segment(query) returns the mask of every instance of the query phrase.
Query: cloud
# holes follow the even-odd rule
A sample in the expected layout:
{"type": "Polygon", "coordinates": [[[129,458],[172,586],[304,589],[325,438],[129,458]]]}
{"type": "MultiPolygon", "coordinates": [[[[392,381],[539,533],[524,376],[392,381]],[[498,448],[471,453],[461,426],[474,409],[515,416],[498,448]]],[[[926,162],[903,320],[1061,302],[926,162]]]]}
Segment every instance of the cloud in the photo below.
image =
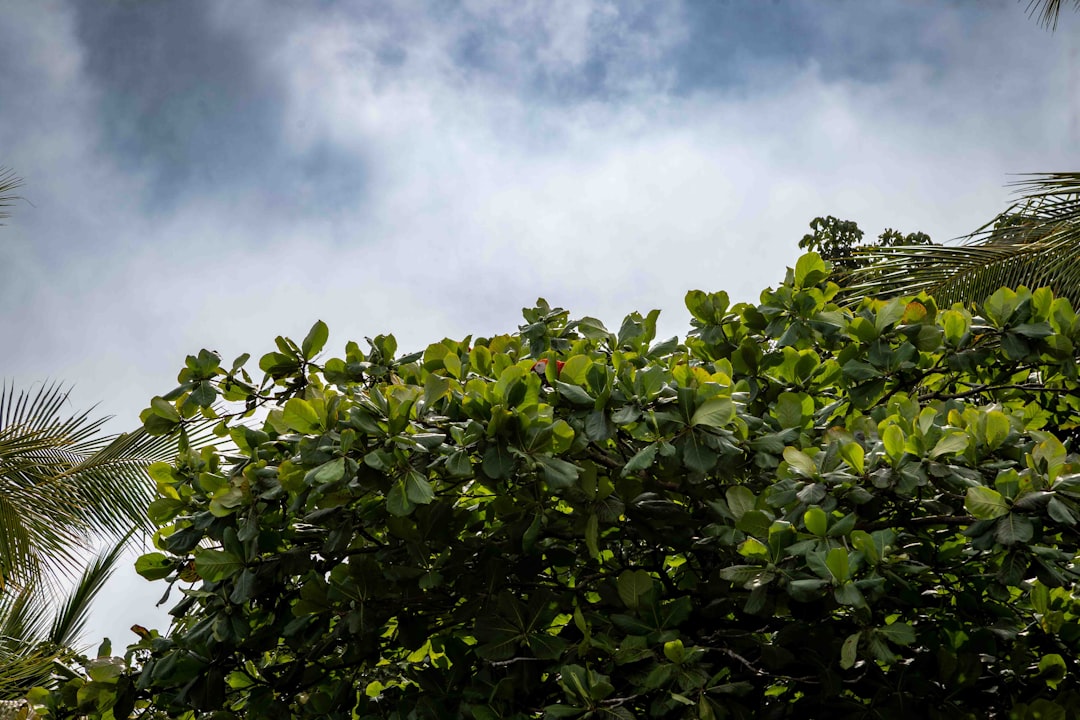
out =
{"type": "MultiPolygon", "coordinates": [[[[78,383],[72,406],[119,415],[115,429],[128,427],[151,395],[169,390],[185,355],[206,346],[231,357],[268,352],[277,333],[301,338],[317,317],[331,325],[330,353],[349,340],[394,331],[405,351],[441,338],[512,331],[537,296],[616,326],[626,312],[659,307],[666,335],[686,331],[682,297],[688,288],[725,289],[744,301],[781,279],[810,218],[826,213],[857,220],[869,234],[891,227],[947,239],[972,229],[1004,206],[1006,173],[1076,166],[1075,68],[1065,28],[1052,37],[1027,24],[1021,10],[1006,2],[990,13],[964,4],[905,3],[855,4],[606,2],[294,3],[68,3],[23,1],[5,7],[0,18],[0,148],[15,149],[0,160],[23,174],[34,207],[21,207],[0,234],[0,335],[14,351],[4,368],[21,385],[52,376],[78,383]]],[[[105,602],[92,632],[124,639],[129,622],[161,626],[165,619],[148,611],[158,587],[127,576],[123,617],[105,602]]]]}

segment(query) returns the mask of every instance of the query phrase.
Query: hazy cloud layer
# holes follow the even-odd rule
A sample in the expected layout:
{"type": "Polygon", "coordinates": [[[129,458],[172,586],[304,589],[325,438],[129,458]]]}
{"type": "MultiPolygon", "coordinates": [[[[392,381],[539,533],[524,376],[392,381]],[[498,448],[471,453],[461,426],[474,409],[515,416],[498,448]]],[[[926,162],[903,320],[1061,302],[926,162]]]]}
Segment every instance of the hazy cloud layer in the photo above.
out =
{"type": "MultiPolygon", "coordinates": [[[[1041,31],[1015,3],[650,2],[522,2],[407,0],[395,3],[14,0],[0,11],[0,160],[26,178],[25,203],[0,232],[0,333],[8,349],[1,374],[24,387],[48,377],[74,382],[73,406],[118,415],[116,430],[130,426],[150,396],[168,390],[185,354],[210,346],[227,356],[268,351],[276,334],[302,336],[317,317],[329,322],[335,351],[349,339],[393,330],[407,350],[442,337],[511,331],[537,295],[615,326],[627,311],[660,307],[668,334],[685,330],[682,296],[689,288],[724,289],[746,301],[781,278],[811,217],[829,213],[856,220],[871,234],[890,226],[946,239],[971,230],[1004,207],[1007,173],[1077,168],[1080,133],[1077,53],[1080,18],[1066,17],[1055,35],[1041,31]]],[[[92,633],[125,641],[129,624],[164,625],[163,615],[148,610],[160,588],[127,576],[98,613],[92,633]]]]}

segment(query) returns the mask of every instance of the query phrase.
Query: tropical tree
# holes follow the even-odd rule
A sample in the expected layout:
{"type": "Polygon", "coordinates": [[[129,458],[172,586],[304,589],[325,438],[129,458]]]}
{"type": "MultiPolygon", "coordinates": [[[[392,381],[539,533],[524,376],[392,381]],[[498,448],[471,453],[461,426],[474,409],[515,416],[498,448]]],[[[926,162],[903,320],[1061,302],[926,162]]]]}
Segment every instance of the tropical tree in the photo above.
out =
{"type": "Polygon", "coordinates": [[[853,283],[852,271],[858,268],[865,268],[873,263],[873,257],[864,252],[876,248],[884,248],[933,245],[930,236],[922,232],[904,234],[888,227],[874,242],[865,241],[865,232],[854,221],[844,220],[831,215],[814,218],[809,224],[811,232],[803,235],[798,248],[817,253],[832,264],[831,280],[843,287],[853,283]]]}
{"type": "MultiPolygon", "coordinates": [[[[101,432],[108,418],[92,419],[88,413],[66,414],[68,394],[59,384],[41,385],[36,392],[16,391],[11,385],[0,386],[0,701],[23,697],[29,688],[49,683],[55,675],[71,675],[63,663],[76,657],[77,642],[92,602],[112,572],[128,540],[136,530],[150,527],[144,510],[154,491],[144,469],[151,463],[175,455],[177,440],[151,437],[143,428],[129,434],[112,435],[101,432]],[[101,541],[111,546],[84,567],[85,559],[101,541]],[[72,583],[65,593],[62,586],[72,583]]],[[[21,180],[11,171],[0,167],[0,219],[7,218],[21,180]]]]}
{"type": "Polygon", "coordinates": [[[963,244],[869,248],[857,253],[863,263],[851,271],[851,281],[845,289],[845,298],[853,303],[866,296],[888,297],[922,291],[930,294],[942,305],[982,301],[1001,286],[1049,287],[1059,296],[1068,298],[1075,306],[1080,306],[1080,173],[1050,173],[1033,175],[1015,183],[1021,198],[990,223],[974,232],[963,244]]]}
{"type": "Polygon", "coordinates": [[[158,549],[136,561],[139,572],[179,592],[169,637],[150,632],[122,658],[99,657],[57,691],[34,691],[35,708],[46,717],[173,717],[452,718],[1062,718],[1080,715],[1080,567],[1080,454],[1050,430],[1080,424],[1080,387],[1074,349],[1080,341],[1080,317],[1050,290],[1000,290],[973,308],[942,309],[927,295],[839,307],[823,260],[811,253],[757,303],[731,305],[725,293],[688,293],[693,328],[685,340],[655,338],[656,313],[630,315],[616,332],[539,301],[516,334],[437,342],[419,353],[400,356],[391,335],[346,345],[343,357],[320,357],[329,331],[320,321],[299,344],[284,338],[258,362],[263,379],[252,383],[244,356],[229,364],[207,351],[189,358],[178,389],[154,399],[142,418],[151,432],[173,432],[220,397],[238,404],[224,421],[235,450],[190,452],[149,469],[161,494],[150,506],[158,549]]]}
{"type": "Polygon", "coordinates": [[[72,647],[84,623],[90,604],[114,568],[127,539],[135,529],[149,529],[145,509],[155,493],[145,469],[151,463],[172,457],[176,451],[176,440],[150,436],[143,428],[129,434],[111,435],[101,432],[107,418],[91,418],[89,412],[67,415],[68,394],[61,385],[41,385],[35,392],[19,391],[10,386],[0,387],[0,699],[19,697],[31,687],[42,684],[65,658],[73,655],[72,647]],[[102,541],[113,545],[84,568],[85,558],[102,541]],[[74,587],[64,596],[60,590],[74,579],[74,587]]]}

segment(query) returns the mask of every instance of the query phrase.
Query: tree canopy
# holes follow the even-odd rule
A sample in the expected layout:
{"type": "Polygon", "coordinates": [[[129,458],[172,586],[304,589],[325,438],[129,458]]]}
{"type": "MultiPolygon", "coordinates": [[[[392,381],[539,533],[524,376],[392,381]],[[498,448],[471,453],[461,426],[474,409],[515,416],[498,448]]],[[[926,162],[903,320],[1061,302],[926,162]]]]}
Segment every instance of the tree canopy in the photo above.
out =
{"type": "Polygon", "coordinates": [[[172,589],[175,626],[167,637],[148,630],[123,658],[88,659],[85,676],[31,697],[45,717],[442,718],[1062,718],[1079,713],[1080,604],[1073,592],[1080,511],[1080,460],[1073,447],[1080,406],[1075,358],[1080,322],[1069,302],[1044,289],[999,290],[980,306],[941,308],[927,295],[839,307],[825,261],[810,253],[757,303],[730,304],[726,294],[692,291],[685,298],[693,327],[685,339],[656,340],[656,313],[630,315],[616,332],[539,301],[516,334],[435,343],[419,354],[400,356],[392,335],[346,345],[344,357],[321,358],[329,330],[319,321],[299,344],[284,338],[258,362],[262,379],[206,350],[188,358],[177,389],[155,399],[142,416],[148,432],[167,434],[204,415],[217,414],[236,448],[192,451],[150,468],[161,495],[150,507],[158,550],[138,559],[139,573],[172,589]]]}

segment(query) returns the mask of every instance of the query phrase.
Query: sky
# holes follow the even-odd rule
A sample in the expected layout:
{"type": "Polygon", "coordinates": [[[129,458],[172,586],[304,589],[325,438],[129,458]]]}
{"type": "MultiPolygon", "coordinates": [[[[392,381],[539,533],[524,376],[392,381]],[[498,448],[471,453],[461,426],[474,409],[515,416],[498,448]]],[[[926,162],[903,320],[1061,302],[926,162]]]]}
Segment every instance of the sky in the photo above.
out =
{"type": "MultiPolygon", "coordinates": [[[[170,390],[186,355],[207,347],[231,358],[271,351],[277,334],[300,339],[318,318],[330,325],[329,355],[342,354],[345,342],[392,331],[405,351],[442,339],[514,331],[537,297],[616,327],[627,312],[660,308],[663,335],[685,334],[689,318],[682,301],[688,289],[723,290],[746,302],[783,278],[812,217],[829,214],[856,221],[870,236],[890,227],[947,241],[976,229],[1008,205],[1013,173],[1077,170],[1080,163],[1080,16],[1067,9],[1053,34],[1025,16],[1026,1],[682,0],[229,0],[5,0],[0,7],[0,163],[23,177],[22,198],[0,231],[0,378],[22,389],[59,379],[71,386],[71,409],[113,416],[112,431],[131,429],[151,397],[170,390]]],[[[108,634],[118,648],[133,640],[130,624],[164,628],[169,618],[153,604],[164,589],[124,568],[107,588],[86,634],[88,645],[108,634]]]]}

